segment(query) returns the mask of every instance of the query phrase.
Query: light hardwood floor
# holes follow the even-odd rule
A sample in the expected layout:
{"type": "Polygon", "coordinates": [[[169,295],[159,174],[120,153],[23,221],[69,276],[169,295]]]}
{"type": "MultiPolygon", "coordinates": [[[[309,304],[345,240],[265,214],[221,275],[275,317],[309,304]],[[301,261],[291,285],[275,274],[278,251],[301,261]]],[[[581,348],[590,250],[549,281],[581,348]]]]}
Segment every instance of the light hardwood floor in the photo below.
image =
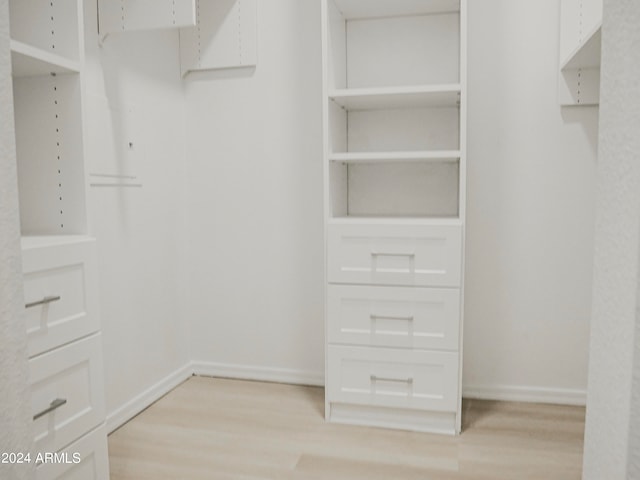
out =
{"type": "Polygon", "coordinates": [[[322,388],[197,377],[193,377],[109,436],[111,480],[181,479],[190,480],[248,480],[269,479],[302,480],[439,480],[467,479],[482,480],[580,480],[585,408],[471,400],[464,401],[464,429],[461,436],[454,437],[328,424],[323,421],[324,400],[322,388]]]}

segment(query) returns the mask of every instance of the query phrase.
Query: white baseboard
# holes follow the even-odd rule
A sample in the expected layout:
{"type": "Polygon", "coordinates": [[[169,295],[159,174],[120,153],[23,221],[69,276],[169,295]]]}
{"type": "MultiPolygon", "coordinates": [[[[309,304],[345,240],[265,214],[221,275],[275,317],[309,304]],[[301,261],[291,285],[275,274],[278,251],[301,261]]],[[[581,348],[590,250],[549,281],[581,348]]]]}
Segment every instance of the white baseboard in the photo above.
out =
{"type": "Polygon", "coordinates": [[[324,386],[324,374],[322,373],[299,370],[268,367],[239,365],[196,361],[192,363],[193,371],[195,375],[238,379],[293,384],[299,385],[324,386]]]}
{"type": "Polygon", "coordinates": [[[107,415],[106,424],[108,434],[112,432],[137,415],[163,396],[193,375],[193,367],[192,363],[188,363],[182,367],[148,388],[130,400],[126,403],[107,415]]]}
{"type": "Polygon", "coordinates": [[[586,406],[586,390],[549,388],[518,386],[477,386],[469,385],[463,387],[463,397],[475,399],[540,403],[582,406],[586,406]]]}

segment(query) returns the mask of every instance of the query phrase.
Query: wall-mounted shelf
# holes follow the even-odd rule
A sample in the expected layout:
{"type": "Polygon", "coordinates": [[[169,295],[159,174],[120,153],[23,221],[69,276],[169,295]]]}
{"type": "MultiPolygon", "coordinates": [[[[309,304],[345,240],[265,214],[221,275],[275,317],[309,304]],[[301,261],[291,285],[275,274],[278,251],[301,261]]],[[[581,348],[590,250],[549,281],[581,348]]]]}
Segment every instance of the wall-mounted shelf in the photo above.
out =
{"type": "Polygon", "coordinates": [[[257,0],[196,0],[196,23],[194,27],[181,28],[180,33],[180,47],[181,67],[183,76],[190,72],[234,68],[253,67],[257,66],[257,25],[258,7],[257,0]]]}
{"type": "Polygon", "coordinates": [[[579,105],[599,105],[600,77],[601,37],[602,13],[602,0],[561,0],[560,17],[560,36],[558,98],[560,105],[564,106],[579,105]]]}
{"type": "Polygon", "coordinates": [[[462,227],[463,221],[458,217],[447,216],[435,217],[405,216],[349,216],[333,217],[327,220],[328,225],[357,225],[362,224],[371,225],[394,226],[410,224],[410,225],[431,226],[455,226],[462,227]]]}
{"type": "Polygon", "coordinates": [[[579,44],[566,59],[561,66],[561,70],[581,68],[587,68],[600,67],[601,59],[601,21],[593,29],[579,44]]]}
{"type": "Polygon", "coordinates": [[[364,164],[375,163],[412,162],[455,162],[459,161],[461,155],[460,151],[403,151],[401,152],[358,152],[334,153],[329,156],[329,160],[333,162],[339,162],[349,164],[355,164],[360,163],[364,164]]]}
{"type": "Polygon", "coordinates": [[[392,1],[384,0],[336,0],[335,4],[342,14],[344,18],[348,20],[355,19],[389,17],[395,17],[413,15],[424,15],[441,13],[460,12],[460,0],[396,0],[392,1]]]}
{"type": "Polygon", "coordinates": [[[119,1],[107,0],[98,0],[99,18],[99,32],[102,39],[111,33],[182,27],[196,25],[195,10],[195,0],[123,0],[119,1]]]}
{"type": "Polygon", "coordinates": [[[16,40],[11,40],[12,66],[13,77],[48,75],[53,73],[58,74],[78,73],[80,69],[79,63],[64,57],[32,46],[16,40]]]}
{"type": "Polygon", "coordinates": [[[447,84],[443,85],[389,87],[346,89],[337,89],[329,93],[329,98],[342,107],[348,110],[368,110],[400,108],[456,106],[459,102],[460,90],[460,84],[447,84]]]}

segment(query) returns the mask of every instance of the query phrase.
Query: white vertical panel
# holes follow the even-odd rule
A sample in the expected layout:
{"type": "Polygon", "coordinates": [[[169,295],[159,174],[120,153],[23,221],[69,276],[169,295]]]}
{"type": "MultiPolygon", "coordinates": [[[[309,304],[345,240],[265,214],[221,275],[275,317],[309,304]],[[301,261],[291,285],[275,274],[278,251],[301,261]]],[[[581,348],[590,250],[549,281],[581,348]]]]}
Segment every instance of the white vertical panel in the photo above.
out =
{"type": "Polygon", "coordinates": [[[326,47],[328,52],[327,65],[328,72],[327,73],[328,87],[330,90],[343,88],[347,88],[347,59],[346,54],[347,50],[346,39],[346,21],[332,0],[327,0],[327,43],[326,47]]]}
{"type": "Polygon", "coordinates": [[[191,71],[253,66],[257,64],[257,0],[196,0],[196,27],[181,29],[180,34],[181,64],[183,75],[191,71]]]}

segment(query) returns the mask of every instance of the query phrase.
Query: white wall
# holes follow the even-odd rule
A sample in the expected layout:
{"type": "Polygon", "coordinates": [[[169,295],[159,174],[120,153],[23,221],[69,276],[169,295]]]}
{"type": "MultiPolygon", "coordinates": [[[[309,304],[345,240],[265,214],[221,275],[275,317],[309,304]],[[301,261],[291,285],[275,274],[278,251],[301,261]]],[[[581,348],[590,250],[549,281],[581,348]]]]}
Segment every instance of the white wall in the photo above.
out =
{"type": "MultiPolygon", "coordinates": [[[[98,47],[96,1],[85,1],[85,16],[88,89],[91,94],[105,95],[116,105],[135,105],[138,116],[134,128],[142,133],[135,147],[144,151],[144,160],[139,170],[143,183],[143,188],[92,187],[89,193],[91,233],[97,237],[101,287],[101,313],[105,358],[108,427],[112,427],[147,404],[137,397],[186,365],[189,361],[188,344],[189,319],[180,304],[180,292],[184,285],[181,248],[184,232],[184,147],[185,143],[184,98],[179,67],[179,44],[177,31],[148,31],[141,33],[114,34],[107,37],[103,47],[98,47]]],[[[97,154],[96,145],[87,145],[89,164],[97,154]]],[[[155,396],[147,391],[146,401],[155,396]]],[[[179,380],[173,377],[169,383],[179,380]]]]}
{"type": "Polygon", "coordinates": [[[323,337],[323,244],[321,122],[321,58],[320,1],[270,0],[259,2],[258,68],[189,75],[186,82],[188,194],[187,198],[189,283],[187,300],[188,316],[192,323],[191,348],[200,372],[229,374],[316,383],[321,382],[324,368],[323,337]]]}
{"type": "MultiPolygon", "coordinates": [[[[475,396],[582,403],[585,395],[592,270],[594,182],[597,135],[597,108],[561,109],[557,102],[558,34],[559,1],[487,0],[469,3],[469,194],[464,377],[465,392],[475,396]]],[[[259,61],[255,71],[248,70],[192,75],[187,80],[188,250],[189,280],[187,303],[192,324],[192,358],[208,365],[204,372],[266,377],[278,375],[270,369],[287,369],[305,378],[320,377],[323,368],[322,331],[321,95],[319,1],[279,0],[259,3],[259,61]]]]}
{"type": "MultiPolygon", "coordinates": [[[[22,289],[20,251],[20,225],[18,211],[17,175],[10,54],[9,45],[8,0],[0,0],[0,387],[0,452],[31,452],[33,437],[28,383],[27,351],[27,336],[22,314],[24,302],[22,289]]],[[[32,478],[34,468],[32,464],[19,464],[0,463],[0,478],[19,480],[32,478]]]]}
{"type": "Polygon", "coordinates": [[[640,478],[640,199],[640,74],[640,3],[632,1],[606,0],[602,30],[601,111],[593,309],[589,371],[589,382],[583,476],[585,480],[619,480],[640,478]]]}
{"type": "Polygon", "coordinates": [[[593,254],[594,200],[598,111],[596,107],[560,108],[557,101],[559,1],[533,2],[526,0],[469,0],[468,204],[463,384],[468,396],[583,403],[586,385],[593,254]]]}

